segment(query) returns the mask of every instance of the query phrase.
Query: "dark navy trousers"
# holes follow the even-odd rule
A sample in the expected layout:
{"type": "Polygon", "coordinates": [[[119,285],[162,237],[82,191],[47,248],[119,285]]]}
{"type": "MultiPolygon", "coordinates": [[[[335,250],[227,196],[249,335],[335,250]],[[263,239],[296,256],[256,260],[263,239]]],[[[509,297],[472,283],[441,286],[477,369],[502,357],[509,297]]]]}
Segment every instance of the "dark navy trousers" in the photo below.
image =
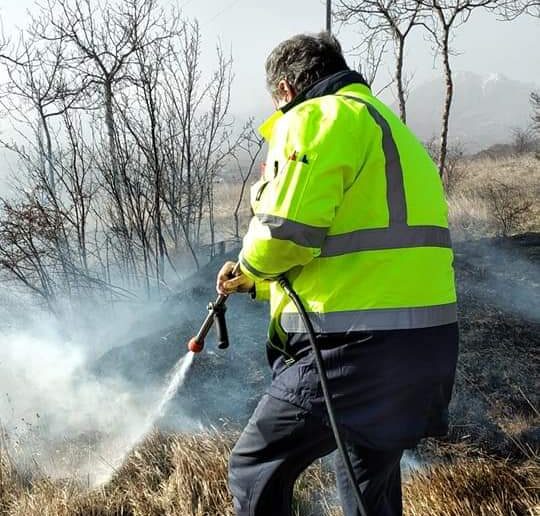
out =
{"type": "MultiPolygon", "coordinates": [[[[398,516],[402,515],[400,461],[404,449],[414,447],[422,437],[445,435],[448,424],[448,409],[454,378],[458,347],[457,323],[433,328],[368,332],[318,337],[329,379],[329,385],[339,424],[351,457],[357,481],[364,493],[370,516],[398,516]]],[[[294,335],[289,338],[289,346],[299,359],[293,365],[287,365],[281,354],[270,352],[269,357],[273,370],[272,383],[258,405],[231,453],[229,468],[229,481],[237,516],[290,516],[294,483],[302,471],[315,460],[335,450],[335,441],[329,426],[317,371],[305,335],[294,335]]],[[[345,516],[357,516],[359,512],[341,460],[336,458],[336,479],[345,516]]]]}
{"type": "MultiPolygon", "coordinates": [[[[303,470],[315,460],[333,451],[336,447],[334,438],[330,428],[305,410],[294,405],[265,394],[233,450],[230,460],[229,484],[233,494],[236,514],[240,516],[288,516],[292,514],[291,506],[294,483],[303,470]]],[[[402,514],[400,473],[400,462],[402,450],[376,451],[349,443],[348,448],[356,476],[372,515],[383,516],[397,516],[402,514]]],[[[337,454],[335,464],[338,489],[345,516],[359,516],[355,497],[340,458],[337,454]]]]}

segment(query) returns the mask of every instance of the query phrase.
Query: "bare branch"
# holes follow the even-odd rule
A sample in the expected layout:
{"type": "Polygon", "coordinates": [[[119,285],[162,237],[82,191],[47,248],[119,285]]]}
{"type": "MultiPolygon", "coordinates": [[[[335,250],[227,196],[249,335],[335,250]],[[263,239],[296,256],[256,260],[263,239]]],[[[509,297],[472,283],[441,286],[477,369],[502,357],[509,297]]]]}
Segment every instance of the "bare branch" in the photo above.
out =
{"type": "Polygon", "coordinates": [[[392,41],[395,55],[395,63],[394,81],[396,85],[398,102],[402,121],[406,123],[406,116],[407,82],[404,76],[404,68],[405,46],[407,38],[414,28],[420,23],[422,4],[415,0],[405,0],[398,2],[383,0],[366,0],[361,2],[353,0],[339,0],[335,13],[338,20],[349,24],[359,23],[367,35],[363,39],[361,46],[367,50],[367,69],[373,72],[370,79],[374,79],[387,44],[392,41]]]}
{"type": "Polygon", "coordinates": [[[435,45],[436,51],[442,57],[446,89],[444,103],[440,138],[439,169],[441,176],[445,174],[448,149],[449,120],[454,92],[454,85],[450,58],[452,54],[451,41],[455,30],[461,25],[467,22],[474,9],[485,8],[495,5],[497,0],[417,0],[423,8],[420,14],[420,23],[435,45]]]}

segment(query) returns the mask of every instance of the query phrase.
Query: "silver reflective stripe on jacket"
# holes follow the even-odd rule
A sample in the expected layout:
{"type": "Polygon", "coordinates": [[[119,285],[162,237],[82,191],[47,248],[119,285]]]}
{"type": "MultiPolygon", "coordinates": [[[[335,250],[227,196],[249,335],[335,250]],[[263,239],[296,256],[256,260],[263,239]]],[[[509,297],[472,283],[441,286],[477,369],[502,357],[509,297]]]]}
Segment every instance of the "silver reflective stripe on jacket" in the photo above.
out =
{"type": "MultiPolygon", "coordinates": [[[[456,303],[423,307],[378,309],[348,311],[324,313],[324,314],[312,312],[308,314],[316,332],[323,333],[341,333],[349,331],[387,330],[419,328],[437,326],[453,323],[457,321],[457,308],[456,303]]],[[[282,313],[280,317],[281,326],[285,332],[294,333],[305,333],[305,327],[298,313],[282,313]]]]}
{"type": "Polygon", "coordinates": [[[283,240],[288,240],[305,247],[318,248],[322,246],[327,234],[328,228],[322,227],[318,227],[309,225],[274,215],[264,214],[255,215],[259,221],[269,228],[272,238],[283,240]]]}
{"type": "Polygon", "coordinates": [[[451,248],[450,234],[448,228],[433,226],[415,226],[395,225],[388,228],[365,229],[337,235],[332,235],[327,237],[322,248],[320,256],[325,257],[338,256],[344,254],[361,251],[377,250],[418,247],[436,247],[451,248]]]}

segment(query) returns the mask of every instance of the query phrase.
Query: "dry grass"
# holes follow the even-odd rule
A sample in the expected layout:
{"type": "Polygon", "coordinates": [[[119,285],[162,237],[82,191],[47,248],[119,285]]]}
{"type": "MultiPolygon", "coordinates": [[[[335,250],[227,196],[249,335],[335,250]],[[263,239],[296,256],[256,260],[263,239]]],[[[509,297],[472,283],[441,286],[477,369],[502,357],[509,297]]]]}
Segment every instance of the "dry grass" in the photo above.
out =
{"type": "MultiPolygon", "coordinates": [[[[73,481],[53,481],[46,479],[25,481],[17,476],[12,465],[4,458],[0,480],[0,514],[6,516],[233,516],[233,511],[226,481],[227,460],[234,436],[222,436],[215,432],[200,435],[170,435],[154,434],[133,452],[107,485],[93,490],[85,489],[80,483],[73,481]]],[[[406,516],[532,516],[538,514],[540,499],[538,489],[539,465],[531,461],[519,464],[483,456],[472,457],[455,449],[460,456],[451,463],[435,465],[408,478],[404,488],[406,516]]],[[[296,490],[296,515],[340,516],[341,512],[336,506],[333,476],[319,463],[310,469],[300,480],[296,490]]]]}
{"type": "Polygon", "coordinates": [[[114,477],[109,488],[115,491],[134,515],[156,516],[166,514],[191,514],[195,516],[204,516],[218,514],[228,516],[233,514],[229,495],[226,484],[227,460],[232,442],[230,437],[221,437],[216,433],[202,435],[166,436],[155,434],[133,453],[114,477]]]}
{"type": "Polygon", "coordinates": [[[412,516],[534,516],[540,508],[538,485],[540,470],[538,463],[529,463],[519,466],[506,461],[481,458],[460,460],[448,465],[439,465],[417,474],[405,485],[404,494],[407,501],[405,515],[412,516]]]}
{"type": "MultiPolygon", "coordinates": [[[[516,220],[511,232],[524,231],[540,231],[540,205],[536,201],[540,195],[540,160],[532,153],[523,155],[495,158],[485,157],[469,159],[463,157],[456,165],[456,179],[451,192],[448,196],[449,212],[454,238],[465,239],[495,236],[503,233],[500,222],[497,218],[493,204],[490,200],[488,187],[495,184],[507,186],[517,203],[527,201],[533,204],[520,220],[516,220]]],[[[216,185],[215,201],[216,205],[216,226],[225,239],[232,237],[234,226],[232,214],[238,198],[240,186],[234,183],[224,182],[216,185]]],[[[249,204],[249,186],[257,178],[255,173],[246,190],[240,212],[241,224],[241,235],[245,230],[250,215],[249,204]]]]}
{"type": "Polygon", "coordinates": [[[460,167],[460,180],[448,198],[450,219],[454,237],[458,239],[467,239],[500,235],[506,232],[497,213],[497,207],[493,201],[492,189],[494,185],[498,185],[498,189],[505,188],[505,202],[508,201],[507,210],[524,203],[532,205],[523,215],[515,220],[510,228],[511,233],[521,231],[540,231],[540,207],[537,201],[540,195],[540,161],[532,154],[495,159],[486,157],[461,161],[460,167]]]}
{"type": "MultiPolygon", "coordinates": [[[[151,435],[131,454],[106,485],[89,491],[84,482],[75,480],[56,481],[45,477],[36,463],[34,472],[24,469],[23,476],[14,466],[14,462],[6,453],[6,445],[0,440],[0,516],[231,516],[233,512],[230,495],[227,488],[227,460],[235,436],[210,433],[195,435],[151,435]]],[[[405,516],[540,516],[539,465],[531,458],[513,462],[475,452],[463,445],[447,444],[444,452],[431,467],[409,477],[404,486],[405,516]]],[[[451,220],[456,237],[469,238],[496,234],[498,229],[487,199],[482,196],[482,188],[493,179],[510,184],[517,197],[538,198],[540,186],[540,161],[530,157],[495,159],[484,158],[462,163],[468,169],[449,199],[451,220]]],[[[299,480],[296,491],[295,515],[339,516],[342,512],[336,505],[333,475],[320,464],[316,464],[299,480]]],[[[525,435],[537,421],[527,411],[507,410],[509,404],[505,402],[501,414],[495,414],[499,425],[508,440],[521,445],[525,435]]],[[[218,222],[224,235],[230,235],[232,221],[228,214],[237,194],[235,185],[222,185],[216,196],[218,222]]],[[[520,229],[534,231],[540,229],[540,207],[537,203],[520,229]]],[[[478,371],[466,369],[467,378],[474,378],[479,390],[487,382],[478,371]]],[[[466,357],[468,364],[482,364],[482,355],[466,357]]],[[[506,356],[499,361],[506,366],[512,361],[506,356]]],[[[245,203],[243,207],[244,223],[248,216],[245,203]]],[[[481,326],[481,321],[474,319],[474,326],[481,326]]],[[[512,380],[517,379],[512,368],[512,380]]],[[[530,451],[525,448],[522,458],[530,451]]]]}
{"type": "MultiPolygon", "coordinates": [[[[232,435],[223,435],[214,432],[198,435],[164,435],[157,433],[150,436],[132,453],[107,485],[89,491],[80,481],[55,481],[45,478],[24,481],[18,477],[12,464],[4,453],[0,479],[0,515],[5,516],[194,516],[233,516],[232,499],[227,487],[227,462],[234,439],[232,435]]],[[[331,498],[333,476],[318,463],[308,471],[299,482],[295,504],[295,515],[313,514],[315,510],[331,510],[326,500],[331,498]]]]}

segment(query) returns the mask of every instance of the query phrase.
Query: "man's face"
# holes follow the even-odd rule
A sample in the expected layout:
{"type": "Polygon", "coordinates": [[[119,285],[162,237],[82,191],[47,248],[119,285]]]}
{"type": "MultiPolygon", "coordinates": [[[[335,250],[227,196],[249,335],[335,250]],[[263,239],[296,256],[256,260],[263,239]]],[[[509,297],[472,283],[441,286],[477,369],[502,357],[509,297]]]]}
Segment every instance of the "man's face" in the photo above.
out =
{"type": "Polygon", "coordinates": [[[278,84],[277,95],[272,97],[273,105],[276,110],[280,109],[293,100],[296,96],[296,92],[294,88],[286,79],[282,79],[278,84]]]}

